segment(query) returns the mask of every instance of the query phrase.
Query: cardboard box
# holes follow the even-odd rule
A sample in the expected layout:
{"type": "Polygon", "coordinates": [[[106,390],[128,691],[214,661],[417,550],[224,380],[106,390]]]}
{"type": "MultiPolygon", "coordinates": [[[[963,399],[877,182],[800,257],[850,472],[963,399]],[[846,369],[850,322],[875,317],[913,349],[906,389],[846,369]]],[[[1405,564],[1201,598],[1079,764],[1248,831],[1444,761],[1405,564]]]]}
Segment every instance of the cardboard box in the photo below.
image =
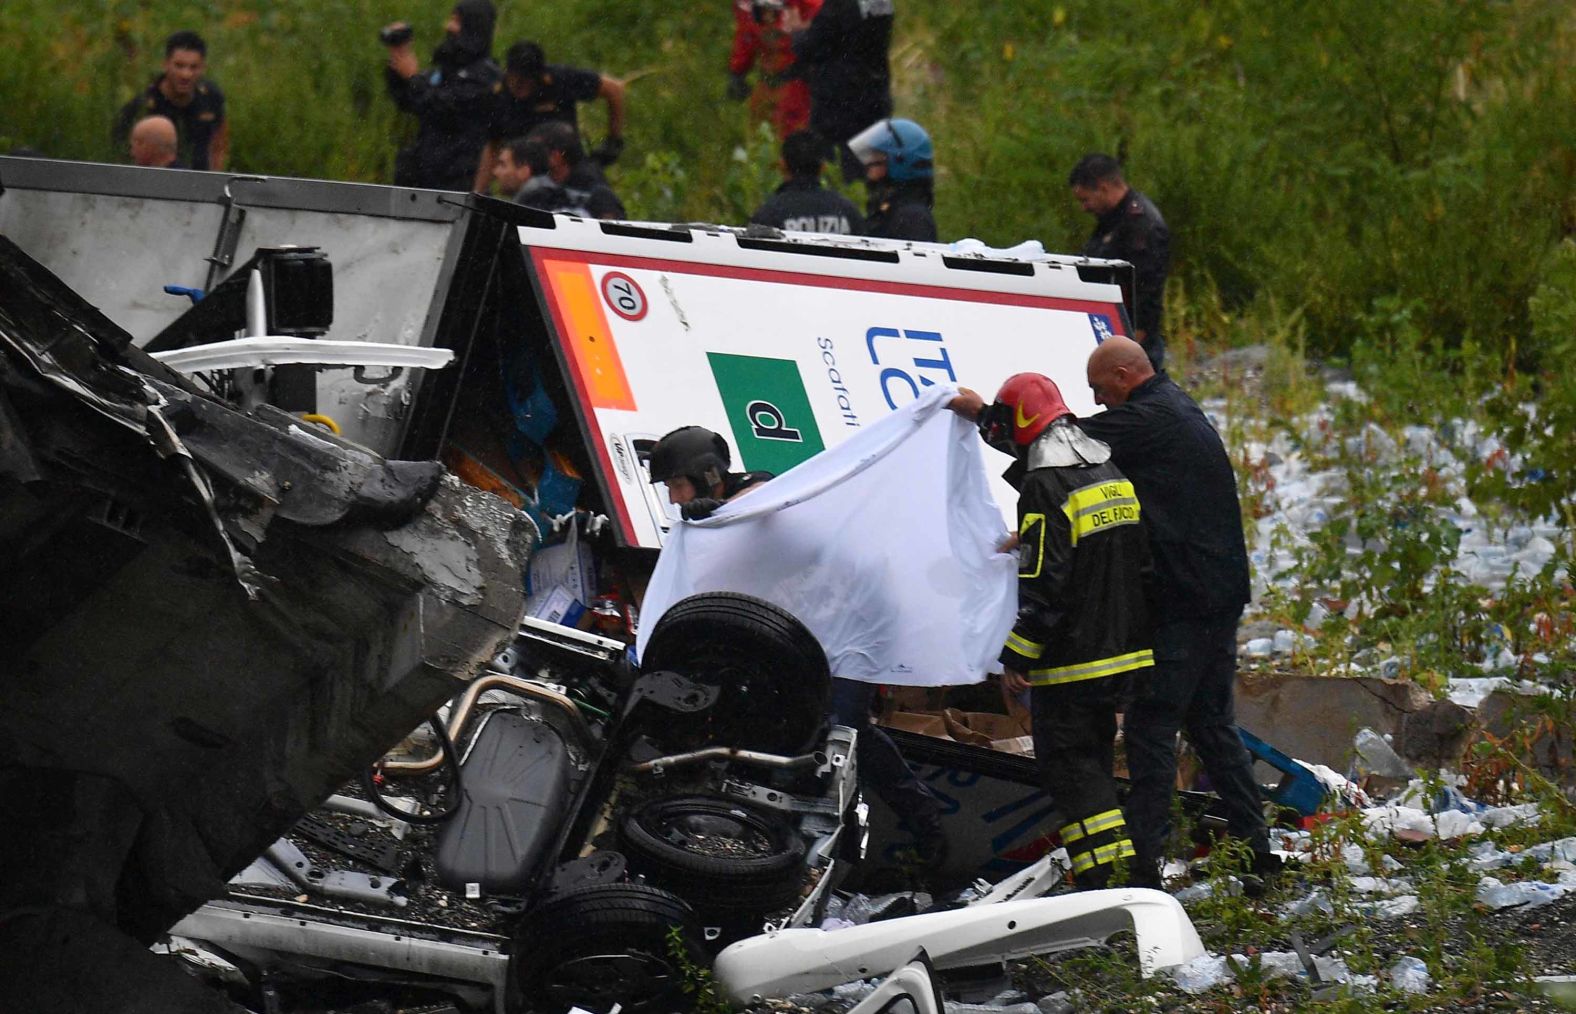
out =
{"type": "Polygon", "coordinates": [[[936,712],[897,711],[883,717],[880,724],[886,727],[1027,757],[1034,756],[1032,738],[1014,719],[1004,715],[947,709],[936,712]]]}

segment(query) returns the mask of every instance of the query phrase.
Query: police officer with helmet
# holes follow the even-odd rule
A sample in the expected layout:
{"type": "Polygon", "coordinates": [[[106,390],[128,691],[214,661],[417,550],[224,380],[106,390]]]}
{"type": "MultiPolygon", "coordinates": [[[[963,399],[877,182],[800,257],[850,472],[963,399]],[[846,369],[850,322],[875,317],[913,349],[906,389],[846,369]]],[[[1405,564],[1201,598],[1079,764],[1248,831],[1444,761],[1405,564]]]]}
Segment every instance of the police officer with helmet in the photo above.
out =
{"type": "Polygon", "coordinates": [[[848,141],[848,147],[865,168],[869,202],[867,212],[865,234],[873,237],[930,242],[937,241],[937,231],[933,213],[933,146],[930,136],[920,125],[908,119],[883,119],[871,125],[848,141]]]}
{"type": "Polygon", "coordinates": [[[738,473],[729,471],[731,456],[726,440],[719,434],[699,426],[685,426],[671,432],[659,440],[651,449],[648,465],[651,481],[667,484],[670,502],[681,507],[681,516],[687,520],[699,520],[708,517],[725,502],[775,477],[771,472],[755,471],[738,473]]]}
{"type": "Polygon", "coordinates": [[[1133,486],[1111,461],[1111,448],[1081,431],[1055,383],[1041,374],[1020,373],[1008,378],[988,408],[976,392],[964,388],[948,407],[978,422],[984,441],[1015,459],[1006,477],[1018,490],[1019,614],[1000,657],[1005,689],[1014,694],[1030,689],[1035,756],[1043,778],[1065,821],[1058,831],[1071,860],[1075,883],[1081,890],[1102,888],[1135,856],[1113,777],[1116,715],[1131,675],[1154,666],[1146,588],[1150,569],[1148,544],[1133,486]]]}

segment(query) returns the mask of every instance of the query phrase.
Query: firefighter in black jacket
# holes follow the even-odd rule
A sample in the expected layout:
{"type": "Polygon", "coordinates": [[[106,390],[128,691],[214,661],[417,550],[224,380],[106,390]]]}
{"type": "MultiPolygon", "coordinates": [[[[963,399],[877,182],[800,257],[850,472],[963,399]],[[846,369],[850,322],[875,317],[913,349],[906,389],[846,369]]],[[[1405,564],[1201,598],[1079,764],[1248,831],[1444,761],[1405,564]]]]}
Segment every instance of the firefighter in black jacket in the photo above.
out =
{"type": "Polygon", "coordinates": [[[1112,774],[1117,712],[1131,674],[1153,666],[1147,600],[1148,550],[1139,502],[1130,483],[1110,460],[1110,448],[1079,430],[1054,381],[1037,373],[1010,376],[987,409],[974,392],[965,390],[950,404],[960,414],[977,417],[986,443],[1018,459],[1006,477],[1018,488],[1019,615],[1001,656],[1005,689],[1017,694],[1032,686],[1032,729],[1036,756],[1047,786],[1066,822],[1060,829],[1079,889],[1105,888],[1113,872],[1134,855],[1112,774]]]}

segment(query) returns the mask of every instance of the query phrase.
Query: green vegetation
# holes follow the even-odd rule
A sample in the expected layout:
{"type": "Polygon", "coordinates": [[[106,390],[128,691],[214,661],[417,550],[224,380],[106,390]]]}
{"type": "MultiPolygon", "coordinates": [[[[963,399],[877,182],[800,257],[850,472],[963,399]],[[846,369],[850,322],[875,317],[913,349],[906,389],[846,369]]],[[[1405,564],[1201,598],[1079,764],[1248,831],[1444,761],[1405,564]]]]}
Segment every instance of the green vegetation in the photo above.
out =
{"type": "MultiPolygon", "coordinates": [[[[1557,254],[1559,237],[1576,219],[1576,82],[1570,57],[1576,21],[1560,0],[1427,0],[1378,8],[1361,0],[1270,5],[1234,0],[1206,5],[1006,2],[986,5],[904,0],[892,55],[899,111],[926,124],[938,139],[940,231],[1003,245],[1038,237],[1052,250],[1078,245],[1089,225],[1065,192],[1065,172],[1089,149],[1124,152],[1134,181],[1158,200],[1178,238],[1170,330],[1184,342],[1257,342],[1264,333],[1296,328],[1314,354],[1349,351],[1359,337],[1381,342],[1401,315],[1428,348],[1472,349],[1502,370],[1508,361],[1526,366],[1553,346],[1574,279],[1557,254]]],[[[417,25],[420,52],[437,40],[446,0],[413,0],[402,7],[370,2],[111,0],[64,6],[33,0],[11,0],[0,7],[0,30],[15,56],[0,66],[0,93],[9,111],[0,144],[31,146],[64,158],[113,159],[107,135],[112,112],[158,69],[162,38],[175,27],[195,27],[211,41],[211,72],[230,95],[235,170],[368,181],[387,180],[396,134],[408,127],[383,94],[376,28],[398,11],[417,25]]],[[[498,45],[527,34],[545,42],[550,58],[605,69],[630,80],[630,147],[614,177],[635,214],[653,219],[740,222],[774,180],[770,143],[757,142],[742,108],[721,98],[731,21],[723,5],[624,0],[620,3],[502,4],[498,45]]]]}

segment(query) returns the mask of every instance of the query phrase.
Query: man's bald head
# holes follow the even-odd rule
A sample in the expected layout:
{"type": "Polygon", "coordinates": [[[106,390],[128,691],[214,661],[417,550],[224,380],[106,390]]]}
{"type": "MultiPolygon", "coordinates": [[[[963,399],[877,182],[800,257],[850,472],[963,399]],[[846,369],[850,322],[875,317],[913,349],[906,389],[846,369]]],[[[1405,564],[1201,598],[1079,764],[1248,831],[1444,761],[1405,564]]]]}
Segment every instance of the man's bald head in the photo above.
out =
{"type": "Polygon", "coordinates": [[[1087,379],[1097,404],[1113,407],[1125,403],[1131,391],[1154,376],[1154,370],[1143,347],[1138,343],[1126,337],[1110,337],[1097,346],[1087,362],[1087,379]]]}
{"type": "Polygon", "coordinates": [[[139,120],[130,131],[130,152],[134,164],[147,167],[167,167],[177,160],[177,130],[172,120],[162,115],[152,115],[139,120]]]}

